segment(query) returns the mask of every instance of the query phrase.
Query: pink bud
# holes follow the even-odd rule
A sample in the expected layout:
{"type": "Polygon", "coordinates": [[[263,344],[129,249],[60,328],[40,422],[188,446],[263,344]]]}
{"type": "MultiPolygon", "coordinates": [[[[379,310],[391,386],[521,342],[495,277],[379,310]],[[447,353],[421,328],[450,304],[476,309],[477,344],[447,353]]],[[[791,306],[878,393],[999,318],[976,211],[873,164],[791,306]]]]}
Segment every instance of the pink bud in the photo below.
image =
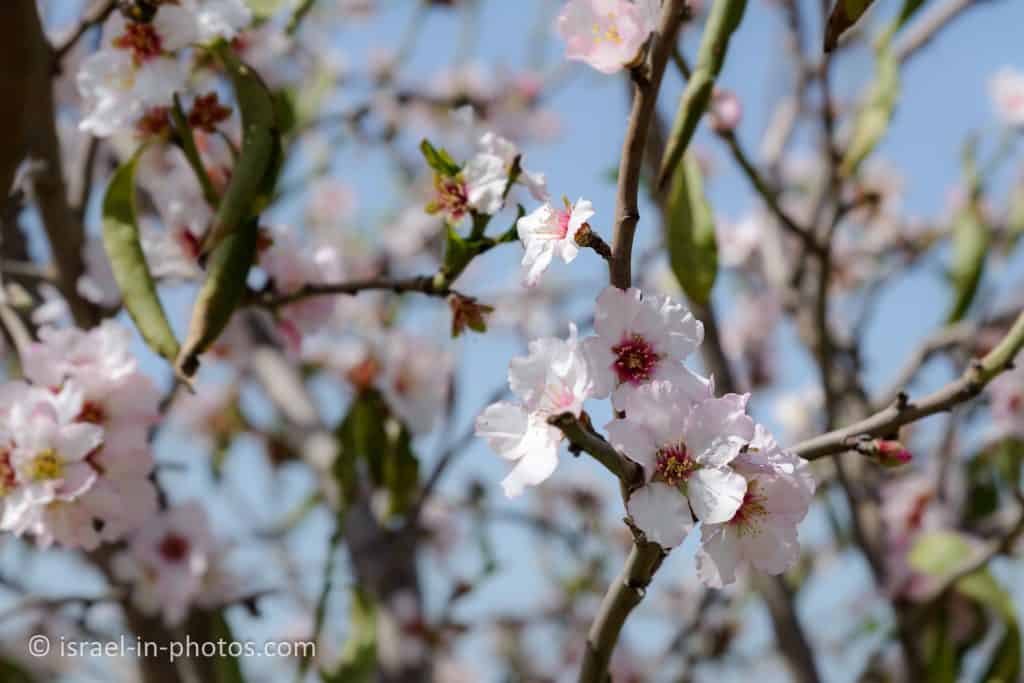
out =
{"type": "Polygon", "coordinates": [[[912,454],[904,446],[900,441],[881,439],[877,439],[872,442],[872,449],[876,456],[876,461],[881,465],[885,467],[898,467],[908,464],[912,459],[912,454]]]}
{"type": "Polygon", "coordinates": [[[736,94],[729,90],[716,88],[713,93],[710,110],[711,126],[716,132],[725,133],[734,131],[741,121],[742,115],[742,105],[736,94]]]}

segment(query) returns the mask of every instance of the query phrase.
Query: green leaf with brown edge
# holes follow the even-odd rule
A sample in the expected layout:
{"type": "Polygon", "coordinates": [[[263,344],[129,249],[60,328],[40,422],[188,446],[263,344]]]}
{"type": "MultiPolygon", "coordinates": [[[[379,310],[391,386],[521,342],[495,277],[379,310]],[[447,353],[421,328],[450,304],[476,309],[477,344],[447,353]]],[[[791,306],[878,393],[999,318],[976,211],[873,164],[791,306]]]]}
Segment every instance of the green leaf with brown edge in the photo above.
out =
{"type": "Polygon", "coordinates": [[[838,0],[829,16],[824,37],[824,52],[830,52],[836,47],[841,36],[855,24],[863,15],[875,0],[838,0]]]}
{"type": "Polygon", "coordinates": [[[173,363],[179,352],[179,345],[161,303],[141,245],[136,206],[135,185],[135,171],[144,147],[138,150],[127,163],[123,164],[112,176],[103,199],[102,208],[102,230],[104,245],[125,307],[145,341],[157,353],[173,363]]]}
{"type": "Polygon", "coordinates": [[[740,24],[745,12],[747,0],[714,0],[703,32],[695,66],[683,92],[666,146],[666,150],[658,175],[657,184],[659,188],[665,187],[670,177],[680,163],[701,118],[709,106],[717,77],[723,66],[731,37],[740,24]]]}
{"type": "Polygon", "coordinates": [[[207,279],[200,290],[193,308],[188,335],[178,355],[175,365],[178,375],[186,380],[193,376],[198,367],[200,354],[206,351],[221,334],[245,296],[247,289],[246,282],[249,270],[256,258],[259,229],[257,220],[250,220],[240,229],[230,234],[213,252],[207,265],[207,279]]]}
{"type": "Polygon", "coordinates": [[[239,157],[232,170],[231,176],[210,228],[203,241],[200,252],[203,258],[209,255],[225,238],[241,228],[244,223],[260,213],[271,200],[282,156],[280,133],[277,123],[274,97],[257,73],[238,58],[227,43],[220,42],[212,48],[230,78],[242,118],[242,142],[239,157]]]}
{"type": "Polygon", "coordinates": [[[668,201],[667,218],[665,223],[666,241],[671,267],[681,287],[691,301],[702,305],[708,302],[716,279],[718,268],[718,254],[714,219],[711,208],[704,193],[700,167],[694,156],[690,154],[686,156],[675,174],[668,201]]]}

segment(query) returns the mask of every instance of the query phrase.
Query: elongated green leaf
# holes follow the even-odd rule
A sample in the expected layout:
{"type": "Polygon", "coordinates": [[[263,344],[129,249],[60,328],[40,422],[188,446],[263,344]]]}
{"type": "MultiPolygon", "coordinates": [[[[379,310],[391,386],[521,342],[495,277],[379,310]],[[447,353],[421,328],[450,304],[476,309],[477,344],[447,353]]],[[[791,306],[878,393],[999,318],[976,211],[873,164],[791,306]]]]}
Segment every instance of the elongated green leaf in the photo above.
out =
{"type": "Polygon", "coordinates": [[[1009,204],[1009,210],[1007,218],[1007,228],[1009,244],[1008,246],[1012,248],[1020,239],[1024,232],[1024,183],[1017,183],[1012,192],[1009,204]]]}
{"type": "Polygon", "coordinates": [[[876,54],[876,70],[875,79],[870,88],[867,103],[859,113],[844,157],[841,164],[841,174],[851,175],[874,150],[888,129],[898,100],[900,89],[899,64],[889,41],[885,41],[880,44],[876,54]]]}
{"type": "Polygon", "coordinates": [[[682,289],[691,300],[700,304],[707,304],[716,279],[718,267],[718,257],[714,218],[704,193],[700,167],[693,155],[687,155],[675,175],[668,205],[668,218],[665,225],[667,246],[672,269],[682,289]]]}
{"type": "Polygon", "coordinates": [[[188,335],[178,355],[175,365],[179,375],[186,379],[193,376],[199,364],[199,356],[216,340],[227,325],[232,315],[241,302],[247,290],[246,281],[249,270],[256,257],[258,237],[258,223],[251,219],[243,228],[232,233],[215,249],[209,260],[207,279],[200,291],[194,305],[188,335]]]}
{"type": "Polygon", "coordinates": [[[375,679],[377,667],[377,609],[371,597],[359,589],[354,589],[352,593],[352,604],[349,625],[349,634],[341,653],[338,666],[332,672],[322,672],[322,680],[326,683],[369,683],[375,679]]]}
{"type": "Polygon", "coordinates": [[[990,243],[990,235],[988,227],[983,221],[979,208],[973,201],[969,206],[962,208],[955,220],[952,236],[952,260],[949,276],[953,294],[953,301],[947,319],[948,324],[961,320],[968,310],[979,288],[990,243]]]}
{"type": "Polygon", "coordinates": [[[242,118],[243,132],[241,150],[211,226],[201,246],[201,256],[206,257],[229,235],[236,231],[247,221],[260,213],[271,200],[282,158],[279,127],[277,123],[274,97],[255,71],[240,61],[228,45],[222,43],[215,46],[214,50],[231,80],[242,118]]]}
{"type": "Polygon", "coordinates": [[[872,4],[874,0],[838,0],[829,15],[824,38],[824,52],[829,52],[835,48],[842,35],[858,21],[872,4]]]}
{"type": "MultiPolygon", "coordinates": [[[[215,664],[216,678],[216,683],[245,683],[238,657],[231,655],[227,648],[220,652],[215,664]]],[[[225,617],[223,611],[218,611],[212,617],[212,624],[214,641],[222,641],[229,644],[237,642],[225,617]]]]}
{"type": "Polygon", "coordinates": [[[723,67],[730,39],[742,20],[747,4],[746,0],[714,0],[701,40],[696,64],[684,90],[666,146],[666,151],[658,176],[658,187],[665,187],[676,166],[680,163],[701,117],[709,106],[717,77],[723,67]]]}
{"type": "Polygon", "coordinates": [[[178,356],[179,346],[161,303],[141,245],[135,198],[135,172],[138,160],[143,150],[141,149],[115,172],[111,179],[104,197],[102,208],[104,245],[125,306],[147,344],[157,353],[172,361],[178,356]]]}
{"type": "Polygon", "coordinates": [[[171,118],[176,138],[188,163],[191,167],[199,182],[203,192],[204,198],[210,206],[215,208],[219,205],[220,197],[204,166],[192,132],[178,96],[174,94],[171,118]]]}
{"type": "Polygon", "coordinates": [[[384,483],[389,495],[389,512],[393,515],[400,515],[407,512],[417,493],[419,480],[419,463],[412,450],[411,435],[407,428],[392,420],[391,431],[395,434],[389,434],[389,447],[383,465],[383,473],[384,483]]]}

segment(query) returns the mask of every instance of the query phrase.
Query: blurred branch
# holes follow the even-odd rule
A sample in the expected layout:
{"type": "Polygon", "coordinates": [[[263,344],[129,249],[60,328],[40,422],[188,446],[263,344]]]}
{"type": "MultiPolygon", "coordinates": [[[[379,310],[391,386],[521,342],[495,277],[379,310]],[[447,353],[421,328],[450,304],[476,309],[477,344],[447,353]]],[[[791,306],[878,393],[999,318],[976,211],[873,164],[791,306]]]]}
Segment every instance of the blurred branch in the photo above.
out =
{"type": "Polygon", "coordinates": [[[894,51],[896,60],[902,64],[918,53],[923,48],[945,27],[967,10],[979,4],[982,0],[948,0],[943,4],[933,9],[907,31],[905,37],[896,47],[894,51]]]}
{"type": "Polygon", "coordinates": [[[93,6],[91,10],[87,11],[67,36],[54,47],[54,57],[59,62],[71,51],[82,37],[93,27],[103,23],[113,12],[117,6],[117,0],[98,0],[93,6]]]}

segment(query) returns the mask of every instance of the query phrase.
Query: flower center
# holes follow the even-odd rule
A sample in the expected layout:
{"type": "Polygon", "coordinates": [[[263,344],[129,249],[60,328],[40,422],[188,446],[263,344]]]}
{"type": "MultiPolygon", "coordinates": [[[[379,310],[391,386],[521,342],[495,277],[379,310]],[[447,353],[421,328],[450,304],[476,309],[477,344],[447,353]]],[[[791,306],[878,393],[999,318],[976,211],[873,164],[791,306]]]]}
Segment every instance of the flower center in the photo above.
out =
{"type": "Polygon", "coordinates": [[[215,133],[218,124],[228,119],[231,114],[231,108],[221,105],[217,92],[212,92],[205,95],[200,95],[196,97],[191,111],[188,117],[190,127],[204,130],[210,133],[215,133]]]}
{"type": "Polygon", "coordinates": [[[756,522],[767,514],[765,504],[766,498],[760,492],[757,480],[750,480],[742,502],[733,518],[727,523],[737,528],[742,533],[753,533],[757,531],[756,522]]]}
{"type": "Polygon", "coordinates": [[[677,486],[685,481],[699,466],[690,456],[684,443],[679,443],[663,447],[657,451],[656,456],[655,474],[663,481],[670,486],[677,486]]]}
{"type": "Polygon", "coordinates": [[[458,178],[444,177],[437,175],[435,179],[435,198],[427,207],[427,213],[441,213],[447,217],[453,222],[457,222],[461,220],[468,210],[468,193],[465,183],[458,178]]]}
{"type": "Polygon", "coordinates": [[[634,334],[624,338],[620,343],[611,349],[616,358],[613,365],[620,382],[629,382],[635,384],[639,384],[650,379],[653,371],[661,357],[642,336],[634,334]]]}
{"type": "Polygon", "coordinates": [[[10,452],[4,452],[0,457],[0,498],[11,492],[17,486],[16,473],[10,462],[10,452]]]}
{"type": "Polygon", "coordinates": [[[185,558],[188,553],[190,548],[190,544],[187,538],[175,533],[169,533],[160,543],[159,549],[160,555],[170,562],[179,562],[185,558]]]}
{"type": "Polygon", "coordinates": [[[35,481],[55,480],[63,476],[63,464],[55,450],[51,448],[38,453],[33,459],[29,469],[30,478],[35,481]]]}
{"type": "Polygon", "coordinates": [[[83,406],[82,411],[78,418],[79,421],[100,425],[104,424],[105,418],[105,413],[102,406],[97,403],[88,400],[83,406]]]}
{"type": "Polygon", "coordinates": [[[606,22],[603,26],[600,21],[595,21],[592,27],[594,45],[597,45],[606,40],[615,44],[620,44],[622,39],[615,22],[616,17],[615,13],[609,13],[605,18],[606,22]]]}
{"type": "Polygon", "coordinates": [[[1024,395],[1019,394],[1015,394],[1009,399],[1008,404],[1009,409],[1012,413],[1016,413],[1021,412],[1021,409],[1024,408],[1024,395]]]}
{"type": "Polygon", "coordinates": [[[112,41],[115,47],[132,51],[133,60],[137,66],[150,59],[159,56],[162,52],[162,39],[152,24],[132,22],[125,25],[125,33],[112,41]]]}
{"type": "Polygon", "coordinates": [[[571,211],[567,210],[557,211],[559,231],[559,238],[565,238],[568,232],[571,215],[571,211]]]}

